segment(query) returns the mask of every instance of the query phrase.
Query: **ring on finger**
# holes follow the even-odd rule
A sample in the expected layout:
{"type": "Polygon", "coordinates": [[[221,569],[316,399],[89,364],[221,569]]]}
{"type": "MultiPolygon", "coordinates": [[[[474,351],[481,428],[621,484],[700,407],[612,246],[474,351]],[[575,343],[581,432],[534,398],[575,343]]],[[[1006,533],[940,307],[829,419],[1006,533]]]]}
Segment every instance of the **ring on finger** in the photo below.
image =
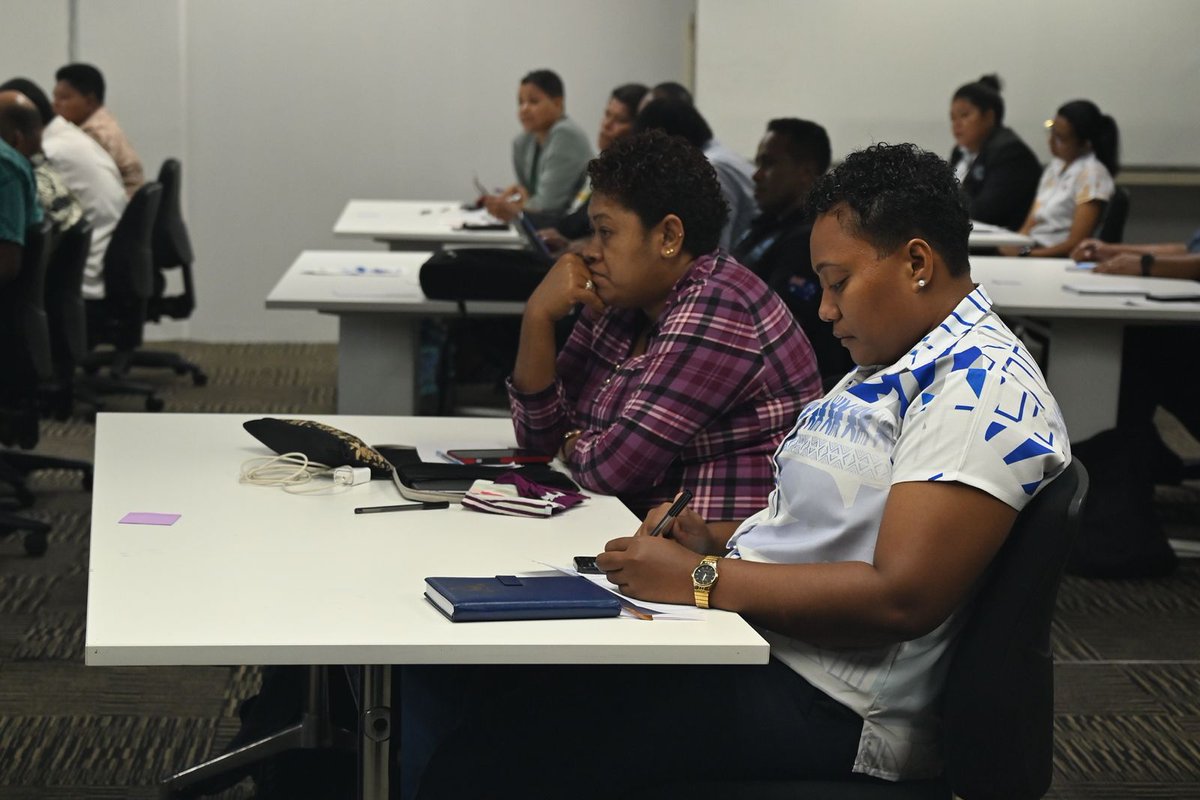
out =
{"type": "Polygon", "coordinates": [[[595,287],[594,283],[591,279],[587,279],[584,285],[584,289],[587,291],[594,291],[595,287]]]}

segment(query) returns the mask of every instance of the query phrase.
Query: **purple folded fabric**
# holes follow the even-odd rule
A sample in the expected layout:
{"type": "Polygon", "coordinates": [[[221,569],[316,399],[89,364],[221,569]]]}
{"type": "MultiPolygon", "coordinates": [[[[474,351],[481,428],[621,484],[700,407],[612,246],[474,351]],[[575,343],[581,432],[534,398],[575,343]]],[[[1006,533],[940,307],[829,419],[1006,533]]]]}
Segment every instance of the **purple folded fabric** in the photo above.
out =
{"type": "Polygon", "coordinates": [[[461,501],[464,506],[481,512],[533,517],[548,517],[573,507],[586,500],[587,496],[577,492],[546,486],[511,472],[498,477],[495,481],[477,481],[461,501]]]}

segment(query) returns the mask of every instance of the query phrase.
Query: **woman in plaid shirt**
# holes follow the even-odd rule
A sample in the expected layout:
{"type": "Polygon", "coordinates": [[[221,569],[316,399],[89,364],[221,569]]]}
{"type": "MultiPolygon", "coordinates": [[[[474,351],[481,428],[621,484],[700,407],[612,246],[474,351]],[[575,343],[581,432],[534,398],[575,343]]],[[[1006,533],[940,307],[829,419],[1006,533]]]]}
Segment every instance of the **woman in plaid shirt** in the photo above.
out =
{"type": "Polygon", "coordinates": [[[588,165],[593,191],[589,211],[594,233],[583,253],[563,255],[529,299],[523,319],[517,362],[508,385],[518,444],[562,456],[581,485],[594,491],[618,495],[639,515],[686,487],[694,493],[693,509],[709,520],[741,520],[764,505],[773,483],[770,457],[802,407],[820,394],[819,372],[809,342],[777,295],[748,270],[716,248],[728,212],[715,173],[701,152],[680,139],[652,131],[617,142],[588,165]],[[578,305],[583,309],[563,350],[556,355],[554,326],[578,305]]]}

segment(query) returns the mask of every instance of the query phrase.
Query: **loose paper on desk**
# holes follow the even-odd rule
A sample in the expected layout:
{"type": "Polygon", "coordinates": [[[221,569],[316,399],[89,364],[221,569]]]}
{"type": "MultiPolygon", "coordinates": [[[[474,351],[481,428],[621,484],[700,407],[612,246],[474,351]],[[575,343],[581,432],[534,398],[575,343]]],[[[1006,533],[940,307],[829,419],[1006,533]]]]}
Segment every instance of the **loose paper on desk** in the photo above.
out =
{"type": "Polygon", "coordinates": [[[1149,278],[1103,275],[1084,275],[1063,284],[1064,289],[1078,294],[1142,296],[1154,300],[1180,300],[1200,298],[1200,284],[1194,281],[1163,278],[1149,278]]]}
{"type": "Polygon", "coordinates": [[[302,270],[301,274],[307,275],[340,277],[344,276],[383,277],[392,277],[396,278],[409,277],[413,271],[401,266],[370,266],[362,264],[348,264],[340,267],[315,267],[302,270]]]}
{"type": "MultiPolygon", "coordinates": [[[[623,604],[631,604],[640,611],[649,613],[654,620],[699,620],[703,618],[703,612],[691,606],[663,603],[654,603],[633,599],[623,594],[603,575],[583,574],[569,567],[560,566],[539,561],[537,562],[564,574],[581,576],[598,586],[622,598],[623,604]]],[[[639,618],[629,610],[623,607],[620,616],[635,619],[639,618]]]]}

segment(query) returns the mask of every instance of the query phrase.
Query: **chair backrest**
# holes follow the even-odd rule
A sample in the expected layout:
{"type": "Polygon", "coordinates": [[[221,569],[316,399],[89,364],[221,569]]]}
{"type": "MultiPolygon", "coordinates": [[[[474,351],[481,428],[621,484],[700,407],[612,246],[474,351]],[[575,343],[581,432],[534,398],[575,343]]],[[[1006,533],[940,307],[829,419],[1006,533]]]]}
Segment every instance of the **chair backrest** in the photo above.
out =
{"type": "Polygon", "coordinates": [[[192,263],[194,258],[187,228],[182,216],[181,199],[181,164],[177,159],[169,158],[164,161],[157,179],[162,188],[162,196],[158,216],[155,223],[153,238],[154,264],[156,268],[163,269],[192,263]]]}
{"type": "Polygon", "coordinates": [[[1128,191],[1122,187],[1116,187],[1114,194],[1105,207],[1101,221],[1097,228],[1096,235],[1100,240],[1109,243],[1121,243],[1130,208],[1130,197],[1128,191]]]}
{"type": "Polygon", "coordinates": [[[952,657],[943,698],[946,777],[956,795],[966,800],[1022,800],[1042,797],[1051,785],[1053,744],[1053,663],[1048,639],[1063,566],[1077,527],[1088,484],[1087,471],[1076,459],[1023,509],[984,579],[952,657]]]}
{"type": "Polygon", "coordinates": [[[136,191],[115,227],[104,256],[105,297],[102,304],[102,318],[99,325],[88,323],[98,340],[111,342],[120,348],[132,348],[140,344],[148,301],[153,291],[153,274],[152,233],[159,206],[162,190],[157,182],[148,182],[136,191]]]}
{"type": "Polygon", "coordinates": [[[187,228],[182,214],[181,195],[181,164],[176,158],[166,159],[159,171],[158,181],[163,187],[160,206],[153,233],[153,247],[155,272],[155,290],[149,304],[148,318],[156,322],[164,315],[178,320],[189,317],[195,307],[196,301],[192,270],[194,256],[187,228]],[[182,277],[183,293],[165,296],[166,280],[161,271],[179,268],[182,277]]]}
{"type": "Polygon", "coordinates": [[[51,227],[49,221],[45,221],[27,229],[23,246],[21,270],[15,279],[5,288],[0,304],[0,329],[4,330],[0,345],[5,351],[4,368],[15,372],[0,377],[19,394],[36,398],[36,388],[39,382],[49,380],[53,376],[47,320],[44,303],[48,249],[51,227]]]}
{"type": "Polygon", "coordinates": [[[93,229],[90,222],[84,219],[61,235],[49,261],[46,278],[46,309],[49,325],[52,353],[56,374],[69,377],[75,365],[80,364],[87,353],[86,320],[84,304],[81,294],[83,275],[90,250],[93,229]]]}

